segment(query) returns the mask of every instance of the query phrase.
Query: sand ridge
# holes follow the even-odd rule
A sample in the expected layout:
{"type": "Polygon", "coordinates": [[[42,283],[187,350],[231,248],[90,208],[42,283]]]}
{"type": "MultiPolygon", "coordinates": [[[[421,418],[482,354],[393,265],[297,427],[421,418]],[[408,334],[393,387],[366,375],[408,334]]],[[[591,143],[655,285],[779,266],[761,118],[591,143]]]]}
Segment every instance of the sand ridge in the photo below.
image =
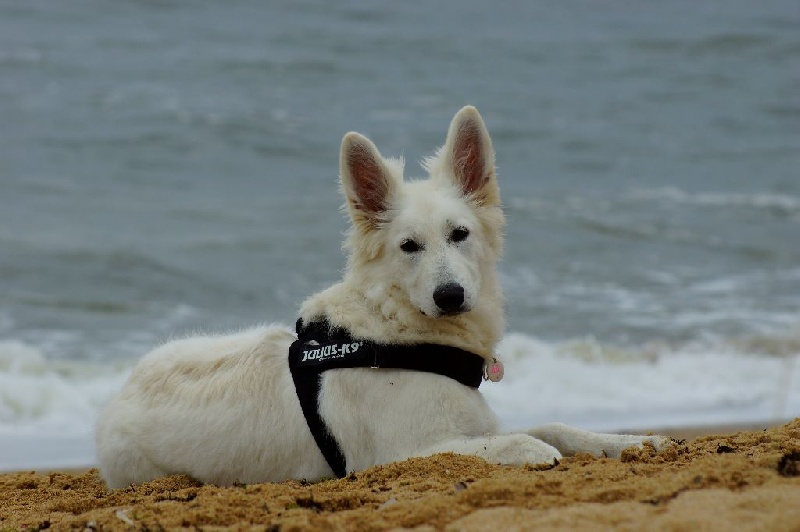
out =
{"type": "Polygon", "coordinates": [[[577,530],[602,528],[633,529],[784,530],[800,530],[800,418],[780,427],[698,438],[690,442],[681,441],[659,455],[651,448],[626,450],[620,460],[580,455],[564,459],[553,468],[496,466],[477,458],[448,454],[377,466],[341,479],[310,483],[296,481],[227,487],[205,486],[185,476],[174,476],[119,490],[108,491],[95,468],[79,474],[30,472],[0,475],[0,530],[43,529],[137,530],[224,527],[237,530],[301,530],[305,529],[370,530],[412,527],[458,530],[568,528],[577,530]]]}

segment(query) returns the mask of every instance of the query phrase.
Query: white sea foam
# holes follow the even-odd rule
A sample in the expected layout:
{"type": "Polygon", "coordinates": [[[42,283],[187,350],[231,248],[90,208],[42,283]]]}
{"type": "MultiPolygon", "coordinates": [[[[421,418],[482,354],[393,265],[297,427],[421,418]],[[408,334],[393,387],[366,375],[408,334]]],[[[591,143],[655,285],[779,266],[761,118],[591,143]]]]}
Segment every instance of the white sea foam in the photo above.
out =
{"type": "Polygon", "coordinates": [[[48,361],[40,350],[21,341],[0,341],[0,471],[52,467],[81,467],[94,463],[93,426],[97,411],[122,385],[130,370],[117,365],[48,361]]]}
{"type": "MultiPolygon", "coordinates": [[[[551,421],[562,421],[593,430],[614,430],[626,428],[654,428],[683,424],[716,423],[788,418],[800,415],[800,330],[792,330],[785,336],[765,336],[745,341],[671,346],[655,343],[632,349],[617,348],[589,339],[578,339],[552,344],[524,334],[508,334],[497,349],[506,369],[503,382],[485,383],[480,387],[506,429],[529,427],[551,421]]],[[[0,341],[0,470],[87,465],[93,461],[92,429],[97,412],[122,385],[130,370],[130,365],[77,362],[49,361],[36,347],[17,341],[0,341]]]]}
{"type": "Polygon", "coordinates": [[[544,343],[525,335],[509,334],[498,348],[506,366],[506,377],[501,385],[488,384],[483,387],[484,393],[507,428],[520,428],[552,421],[562,421],[597,430],[615,430],[627,427],[661,427],[688,424],[707,424],[783,418],[800,416],[800,350],[781,356],[770,356],[742,349],[758,345],[689,345],[676,348],[655,344],[636,350],[627,350],[610,347],[589,339],[555,344],[544,343]]]}
{"type": "Polygon", "coordinates": [[[34,431],[82,432],[91,428],[96,411],[122,384],[128,373],[127,369],[118,365],[94,363],[51,361],[46,359],[40,350],[19,341],[0,341],[0,431],[6,432],[23,431],[34,431]]]}
{"type": "Polygon", "coordinates": [[[800,211],[800,197],[784,194],[762,193],[748,193],[710,192],[689,193],[674,187],[663,187],[652,189],[643,189],[632,192],[629,197],[633,199],[651,200],[684,204],[715,207],[741,207],[759,209],[772,209],[790,212],[800,211]]]}

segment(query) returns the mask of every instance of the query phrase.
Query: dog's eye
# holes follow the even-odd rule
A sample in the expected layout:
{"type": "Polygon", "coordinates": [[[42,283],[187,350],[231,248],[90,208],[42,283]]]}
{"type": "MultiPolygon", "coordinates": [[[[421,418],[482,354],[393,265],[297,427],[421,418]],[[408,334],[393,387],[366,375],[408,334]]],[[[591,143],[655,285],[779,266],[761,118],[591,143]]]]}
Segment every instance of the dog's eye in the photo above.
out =
{"type": "Polygon", "coordinates": [[[469,235],[469,230],[462,227],[460,227],[453,230],[450,236],[450,240],[453,242],[460,242],[466,239],[469,235]]]}
{"type": "Polygon", "coordinates": [[[402,242],[400,246],[401,250],[407,253],[414,253],[420,251],[421,247],[418,243],[411,239],[407,239],[402,242]]]}

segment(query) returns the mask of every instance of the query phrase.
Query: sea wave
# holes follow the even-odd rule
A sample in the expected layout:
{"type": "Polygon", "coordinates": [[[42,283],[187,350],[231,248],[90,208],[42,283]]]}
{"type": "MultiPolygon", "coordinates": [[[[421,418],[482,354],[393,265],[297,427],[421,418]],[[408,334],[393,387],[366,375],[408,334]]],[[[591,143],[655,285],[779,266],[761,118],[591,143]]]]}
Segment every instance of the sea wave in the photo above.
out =
{"type": "Polygon", "coordinates": [[[679,205],[727,209],[731,208],[756,210],[794,219],[800,215],[800,197],[795,195],[764,192],[741,193],[708,191],[698,192],[689,192],[676,187],[663,187],[635,189],[617,196],[597,196],[572,194],[561,197],[533,198],[525,197],[511,198],[508,202],[510,208],[536,215],[544,219],[571,219],[593,213],[614,213],[626,206],[641,204],[679,205]]]}
{"type": "Polygon", "coordinates": [[[20,341],[0,341],[0,429],[7,431],[14,429],[27,430],[44,429],[50,431],[83,431],[92,426],[97,411],[122,385],[130,369],[122,364],[48,360],[39,349],[20,341]]]}
{"type": "Polygon", "coordinates": [[[675,345],[656,341],[632,348],[615,347],[589,338],[547,343],[523,334],[508,334],[498,348],[507,371],[503,386],[487,385],[484,392],[505,426],[517,428],[552,421],[562,421],[597,430],[614,430],[626,427],[661,427],[684,424],[733,422],[794,417],[800,414],[800,329],[793,329],[787,332],[731,339],[718,339],[675,345]]]}
{"type": "Polygon", "coordinates": [[[762,209],[785,214],[793,214],[800,213],[800,197],[787,194],[780,194],[763,192],[749,193],[714,192],[702,192],[690,193],[675,187],[659,187],[661,188],[635,190],[626,197],[633,200],[644,200],[671,203],[715,207],[725,207],[762,209]]]}
{"type": "MultiPolygon", "coordinates": [[[[485,382],[480,389],[498,416],[504,430],[526,428],[557,420],[592,430],[659,428],[680,425],[751,422],[800,416],[800,328],[781,335],[766,335],[744,339],[677,345],[654,341],[637,347],[620,348],[586,337],[550,343],[527,334],[509,333],[499,345],[498,355],[505,366],[505,378],[499,383],[485,382]]],[[[21,468],[84,467],[94,462],[93,426],[99,409],[123,386],[133,364],[50,360],[30,344],[13,340],[0,342],[0,439],[4,452],[0,454],[0,470],[17,470],[21,468]]]]}
{"type": "MultiPolygon", "coordinates": [[[[597,428],[615,428],[653,412],[648,424],[661,425],[699,411],[709,411],[707,422],[713,422],[714,412],[741,409],[742,416],[785,417],[800,413],[800,326],[782,332],[675,344],[655,340],[638,346],[623,347],[601,342],[591,337],[549,342],[527,334],[509,333],[498,346],[498,355],[506,367],[506,377],[501,384],[487,383],[481,388],[507,427],[563,419],[597,428]]],[[[98,411],[123,384],[135,361],[93,362],[48,359],[41,350],[24,341],[0,341],[0,430],[7,433],[17,431],[89,430],[98,411]]]]}

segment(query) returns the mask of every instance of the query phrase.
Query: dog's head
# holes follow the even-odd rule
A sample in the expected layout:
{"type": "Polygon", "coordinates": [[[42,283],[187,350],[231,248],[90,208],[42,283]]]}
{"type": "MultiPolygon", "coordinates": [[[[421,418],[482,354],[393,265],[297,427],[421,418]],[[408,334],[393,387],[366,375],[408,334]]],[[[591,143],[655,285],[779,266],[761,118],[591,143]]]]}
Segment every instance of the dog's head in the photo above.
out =
{"type": "Polygon", "coordinates": [[[423,314],[435,318],[469,312],[477,304],[489,278],[495,283],[494,269],[502,250],[502,227],[504,222],[496,178],[492,142],[481,117],[474,107],[468,106],[461,109],[452,120],[445,144],[434,156],[422,161],[430,177],[426,180],[403,182],[403,160],[384,158],[370,140],[357,133],[347,133],[341,143],[340,178],[353,226],[346,244],[349,249],[349,273],[365,284],[364,290],[381,298],[389,294],[403,298],[423,314]]]}

